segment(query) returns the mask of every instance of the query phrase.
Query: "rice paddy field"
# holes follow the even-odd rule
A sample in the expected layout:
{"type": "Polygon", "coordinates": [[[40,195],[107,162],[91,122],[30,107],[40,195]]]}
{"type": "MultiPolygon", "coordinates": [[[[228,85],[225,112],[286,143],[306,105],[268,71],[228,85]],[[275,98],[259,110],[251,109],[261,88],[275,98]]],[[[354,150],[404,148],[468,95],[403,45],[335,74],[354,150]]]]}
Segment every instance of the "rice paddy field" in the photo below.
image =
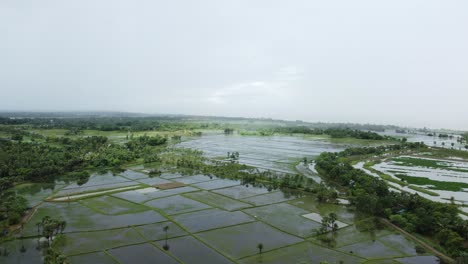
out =
{"type": "MultiPolygon", "coordinates": [[[[85,184],[79,185],[73,182],[59,182],[53,186],[32,185],[16,187],[18,192],[29,193],[30,205],[37,205],[37,211],[23,228],[23,237],[0,245],[8,256],[0,256],[0,263],[42,263],[36,224],[46,215],[68,222],[63,237],[58,246],[71,263],[318,263],[324,260],[333,263],[438,263],[438,258],[428,255],[419,255],[415,249],[416,244],[395,231],[355,215],[353,210],[344,205],[318,203],[313,195],[293,195],[281,191],[243,185],[239,181],[219,178],[212,175],[184,175],[176,173],[164,173],[157,177],[150,177],[141,169],[130,169],[115,175],[111,173],[93,174],[85,184]],[[333,245],[323,243],[317,236],[316,230],[320,227],[321,218],[331,212],[336,212],[340,227],[333,237],[333,245]],[[156,189],[154,184],[181,183],[176,189],[156,189]],[[264,245],[261,255],[257,247],[260,242],[264,245]]],[[[347,147],[328,142],[309,140],[293,137],[249,137],[216,135],[180,143],[181,147],[202,149],[209,157],[223,156],[229,151],[239,151],[243,163],[263,168],[281,171],[291,171],[291,161],[306,156],[311,157],[323,151],[338,151],[347,147]]]]}
{"type": "Polygon", "coordinates": [[[240,152],[239,162],[248,165],[263,169],[290,173],[295,171],[291,167],[292,163],[304,157],[310,158],[316,156],[325,151],[334,152],[340,151],[353,144],[332,143],[329,138],[323,137],[319,137],[313,138],[309,137],[289,136],[250,136],[215,134],[209,134],[209,135],[180,143],[179,147],[189,148],[201,150],[208,158],[226,158],[228,152],[240,152]]]}
{"type": "Polygon", "coordinates": [[[409,186],[395,186],[413,193],[418,190],[410,189],[411,186],[416,186],[425,190],[435,193],[435,195],[429,195],[423,192],[418,192],[421,195],[429,199],[440,202],[449,202],[453,196],[453,201],[460,204],[468,205],[468,161],[454,157],[450,158],[441,158],[431,157],[429,153],[424,156],[399,156],[384,160],[372,166],[372,168],[389,176],[396,180],[402,181],[409,186]]]}

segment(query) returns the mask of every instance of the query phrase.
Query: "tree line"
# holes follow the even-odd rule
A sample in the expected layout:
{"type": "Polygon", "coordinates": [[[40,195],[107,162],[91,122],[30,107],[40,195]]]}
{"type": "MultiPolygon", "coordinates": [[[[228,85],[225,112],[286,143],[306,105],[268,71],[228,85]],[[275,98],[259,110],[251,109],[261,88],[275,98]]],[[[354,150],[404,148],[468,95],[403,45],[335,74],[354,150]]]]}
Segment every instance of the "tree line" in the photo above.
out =
{"type": "Polygon", "coordinates": [[[407,143],[405,144],[383,147],[353,148],[337,153],[331,153],[327,152],[320,154],[316,161],[316,168],[327,182],[345,189],[351,203],[358,212],[388,219],[395,224],[410,232],[415,232],[422,235],[433,237],[451,256],[458,256],[466,253],[463,244],[468,238],[468,221],[459,218],[459,210],[455,204],[445,204],[431,201],[417,195],[404,192],[396,192],[390,191],[385,181],[367,174],[363,170],[355,169],[351,164],[354,155],[381,154],[389,150],[406,148],[410,149],[421,148],[422,143],[407,143]]]}

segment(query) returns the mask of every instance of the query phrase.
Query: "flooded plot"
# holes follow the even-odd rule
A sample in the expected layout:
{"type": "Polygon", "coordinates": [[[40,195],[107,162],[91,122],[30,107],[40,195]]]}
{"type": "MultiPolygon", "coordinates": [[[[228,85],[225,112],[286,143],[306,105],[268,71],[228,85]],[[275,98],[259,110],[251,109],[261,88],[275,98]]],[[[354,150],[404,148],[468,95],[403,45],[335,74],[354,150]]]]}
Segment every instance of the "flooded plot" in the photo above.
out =
{"type": "Polygon", "coordinates": [[[258,222],[246,224],[203,232],[195,235],[205,241],[218,250],[229,255],[232,258],[236,259],[257,254],[258,251],[257,246],[258,243],[263,243],[265,251],[301,242],[303,240],[296,237],[277,230],[265,224],[258,222]]]}
{"type": "Polygon", "coordinates": [[[390,234],[392,235],[388,235],[380,237],[377,239],[386,245],[392,248],[402,252],[406,254],[404,255],[411,256],[416,256],[417,254],[416,250],[415,249],[415,243],[410,240],[399,234],[390,234]]]}
{"type": "Polygon", "coordinates": [[[108,215],[100,214],[78,203],[46,203],[41,206],[31,219],[25,226],[25,235],[32,236],[37,234],[37,230],[36,223],[41,221],[44,216],[54,216],[54,218],[64,220],[68,223],[65,232],[101,230],[136,225],[148,224],[167,220],[164,217],[152,210],[138,213],[119,215],[108,215]]]}
{"type": "Polygon", "coordinates": [[[157,199],[144,203],[151,207],[159,209],[170,215],[174,214],[178,214],[195,211],[204,209],[211,208],[211,207],[203,203],[198,202],[194,200],[178,195],[177,196],[173,196],[165,198],[157,199]]]}
{"type": "Polygon", "coordinates": [[[197,192],[185,194],[183,195],[185,196],[193,199],[210,205],[214,207],[218,207],[226,210],[231,211],[237,210],[245,208],[252,207],[252,205],[245,203],[214,193],[206,191],[201,191],[203,192],[197,192]]]}
{"type": "Polygon", "coordinates": [[[95,263],[104,264],[116,264],[117,262],[104,252],[96,252],[98,253],[93,253],[74,256],[72,257],[68,257],[69,260],[71,264],[95,263]]]}
{"type": "Polygon", "coordinates": [[[183,236],[187,234],[187,232],[182,229],[177,225],[172,222],[166,221],[168,222],[164,222],[146,225],[138,226],[134,228],[147,239],[151,241],[164,239],[166,236],[166,232],[164,231],[164,227],[168,227],[167,233],[167,237],[170,238],[176,237],[183,236]]]}
{"type": "Polygon", "coordinates": [[[275,191],[277,192],[268,193],[263,195],[259,195],[243,199],[243,201],[245,201],[253,204],[257,206],[265,205],[282,202],[295,199],[295,197],[286,194],[281,191],[275,191]]]}
{"type": "Polygon", "coordinates": [[[173,174],[175,173],[162,173],[164,174],[160,175],[160,178],[169,179],[173,179],[177,178],[184,177],[183,175],[177,173],[173,174]]]}
{"type": "Polygon", "coordinates": [[[127,200],[136,203],[141,203],[148,200],[152,198],[147,195],[151,193],[161,191],[153,187],[147,187],[149,188],[145,188],[136,190],[132,190],[118,193],[112,194],[112,196],[127,200]]]}
{"type": "Polygon", "coordinates": [[[178,263],[176,260],[169,256],[164,252],[153,245],[149,243],[144,243],[146,244],[135,245],[117,248],[115,249],[109,250],[109,254],[116,258],[121,264],[136,264],[134,263],[143,264],[147,264],[162,263],[167,264],[178,263]]]}
{"type": "Polygon", "coordinates": [[[111,184],[123,182],[127,182],[131,181],[131,180],[124,178],[120,176],[115,176],[110,172],[103,174],[92,174],[87,182],[81,185],[80,185],[76,183],[72,183],[63,188],[65,189],[84,188],[92,186],[111,184]]]}
{"type": "MultiPolygon", "coordinates": [[[[190,236],[186,236],[167,240],[167,244],[169,245],[169,252],[179,259],[186,263],[207,263],[226,264],[233,263],[223,256],[196,239],[190,236]]],[[[157,242],[162,247],[164,246],[165,242],[164,240],[157,242]]]]}
{"type": "Polygon", "coordinates": [[[433,196],[413,190],[405,186],[397,186],[401,189],[411,193],[415,193],[433,201],[445,203],[449,201],[451,197],[454,197],[455,201],[461,204],[468,203],[468,172],[464,172],[467,162],[455,162],[435,159],[406,156],[401,156],[392,160],[388,160],[373,166],[373,168],[386,174],[398,180],[402,179],[409,183],[429,190],[438,194],[440,196],[433,196]],[[411,166],[416,164],[422,166],[411,166]]]}
{"type": "Polygon", "coordinates": [[[345,144],[334,144],[324,140],[311,140],[297,136],[247,136],[216,134],[209,134],[193,140],[183,142],[177,145],[179,147],[202,150],[206,156],[211,158],[220,157],[226,157],[228,152],[240,152],[240,163],[267,169],[281,171],[294,172],[284,164],[305,157],[314,157],[325,151],[337,152],[345,148],[345,144]]]}
{"type": "Polygon", "coordinates": [[[235,199],[241,199],[253,196],[268,193],[270,192],[265,188],[261,187],[254,187],[250,185],[249,184],[247,188],[245,185],[241,185],[237,186],[220,189],[215,190],[212,192],[218,193],[222,195],[228,196],[235,199]]]}
{"type": "Polygon", "coordinates": [[[345,252],[351,253],[366,258],[374,258],[397,257],[401,257],[406,256],[406,254],[390,247],[377,240],[375,241],[366,241],[342,247],[336,249],[345,252]]]}
{"type": "Polygon", "coordinates": [[[16,186],[11,189],[18,194],[23,196],[27,200],[30,207],[33,207],[37,205],[56,191],[63,187],[63,185],[49,184],[29,183],[21,184],[16,186]]]}
{"type": "Polygon", "coordinates": [[[177,182],[181,182],[186,184],[190,184],[203,182],[210,181],[216,178],[212,177],[214,176],[199,175],[196,175],[192,176],[186,176],[188,177],[177,178],[177,182]]]}
{"type": "Polygon", "coordinates": [[[240,181],[236,180],[222,179],[217,179],[211,181],[194,184],[191,184],[194,186],[201,189],[208,190],[218,189],[227,187],[236,186],[240,185],[240,181]]]}
{"type": "Polygon", "coordinates": [[[438,181],[456,182],[465,183],[468,179],[468,172],[457,171],[453,171],[448,169],[442,168],[431,168],[415,166],[411,166],[401,165],[401,163],[393,161],[388,161],[377,164],[373,166],[375,169],[383,172],[390,175],[395,176],[398,174],[405,174],[409,176],[418,177],[422,177],[438,181]]]}
{"type": "Polygon", "coordinates": [[[62,250],[65,255],[73,255],[91,252],[113,248],[131,244],[140,243],[146,240],[134,230],[130,228],[125,228],[123,229],[118,229],[90,232],[84,232],[67,234],[64,238],[65,241],[62,250]]]}
{"type": "Polygon", "coordinates": [[[302,216],[311,212],[309,212],[294,206],[286,203],[283,203],[243,210],[247,213],[275,227],[288,233],[296,235],[304,238],[315,234],[315,229],[319,229],[321,225],[320,223],[308,219],[302,216]]]}
{"type": "Polygon", "coordinates": [[[171,182],[171,181],[157,177],[153,177],[152,179],[151,177],[149,178],[140,179],[136,180],[137,182],[145,184],[150,185],[162,184],[171,182]]]}
{"type": "Polygon", "coordinates": [[[150,188],[145,188],[143,192],[138,190],[119,193],[113,195],[113,196],[128,200],[134,202],[139,203],[159,198],[171,196],[179,194],[193,192],[198,191],[198,189],[191,187],[184,187],[172,189],[164,190],[160,190],[153,187],[148,187],[150,188]]]}
{"type": "Polygon", "coordinates": [[[241,224],[249,222],[255,221],[255,219],[244,213],[239,211],[233,212],[229,212],[217,209],[210,209],[206,210],[174,216],[174,220],[186,228],[191,232],[194,233],[222,227],[241,224]]]}
{"type": "Polygon", "coordinates": [[[126,182],[122,182],[106,184],[89,186],[85,187],[76,188],[64,189],[60,190],[57,194],[54,195],[54,197],[59,197],[72,196],[76,194],[84,193],[89,192],[93,192],[116,189],[118,188],[125,187],[129,187],[133,186],[137,188],[140,183],[132,181],[128,181],[126,182]]]}
{"type": "Polygon", "coordinates": [[[437,264],[441,263],[439,259],[440,258],[438,258],[434,256],[414,256],[416,257],[412,257],[396,259],[399,263],[406,264],[437,264]]]}
{"type": "MultiPolygon", "coordinates": [[[[344,246],[367,241],[372,241],[382,236],[392,234],[392,232],[386,229],[376,229],[372,227],[366,227],[368,226],[363,227],[359,226],[358,228],[354,225],[349,226],[338,230],[335,236],[336,247],[342,247],[344,246]]],[[[317,244],[321,243],[316,236],[312,238],[317,244]]]]}
{"type": "Polygon", "coordinates": [[[257,255],[242,259],[238,262],[248,264],[260,263],[271,264],[296,263],[312,264],[319,263],[323,261],[328,261],[328,263],[341,263],[338,261],[342,261],[347,264],[362,263],[367,260],[361,258],[322,247],[309,242],[302,243],[275,250],[269,251],[271,249],[265,248],[266,252],[262,254],[262,256],[257,255]]]}
{"type": "MultiPolygon", "coordinates": [[[[317,222],[321,223],[323,218],[320,214],[316,213],[308,213],[310,214],[301,215],[306,218],[314,221],[317,222]]],[[[339,221],[335,221],[335,222],[338,227],[338,228],[342,228],[348,226],[348,224],[339,221]]]]}
{"type": "Polygon", "coordinates": [[[91,208],[96,210],[104,214],[116,215],[117,214],[126,214],[140,212],[149,210],[149,208],[141,205],[137,204],[121,199],[110,196],[100,196],[100,197],[85,199],[80,201],[80,203],[91,208]]]}
{"type": "Polygon", "coordinates": [[[6,242],[1,244],[0,247],[1,252],[0,257],[0,263],[9,264],[43,264],[42,257],[42,250],[38,246],[37,239],[25,239],[21,240],[15,240],[6,242]],[[26,251],[21,252],[22,245],[26,251]],[[7,252],[7,256],[3,255],[7,252]]]}
{"type": "Polygon", "coordinates": [[[354,222],[354,216],[355,218],[354,212],[347,208],[346,206],[326,203],[321,203],[317,202],[316,196],[307,196],[305,197],[299,198],[295,200],[288,202],[289,203],[305,210],[317,213],[323,216],[334,212],[337,216],[338,220],[345,223],[350,224],[354,222]]]}
{"type": "Polygon", "coordinates": [[[149,176],[146,174],[145,174],[131,170],[127,170],[119,175],[123,176],[122,177],[132,180],[148,178],[149,176]]]}

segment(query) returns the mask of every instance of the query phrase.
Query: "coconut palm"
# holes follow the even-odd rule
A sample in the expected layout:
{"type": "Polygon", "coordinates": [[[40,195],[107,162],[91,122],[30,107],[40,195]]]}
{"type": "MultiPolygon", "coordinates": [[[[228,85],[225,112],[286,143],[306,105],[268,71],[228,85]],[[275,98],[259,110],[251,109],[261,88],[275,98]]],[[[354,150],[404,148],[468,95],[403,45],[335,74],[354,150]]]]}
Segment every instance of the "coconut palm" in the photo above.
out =
{"type": "Polygon", "coordinates": [[[261,256],[263,248],[263,244],[262,243],[258,243],[257,246],[258,251],[259,249],[259,253],[261,256]]]}
{"type": "Polygon", "coordinates": [[[165,232],[165,243],[163,247],[163,249],[167,250],[169,249],[169,245],[167,243],[168,235],[167,233],[169,229],[169,225],[168,227],[167,225],[163,227],[163,231],[165,232]]]}
{"type": "Polygon", "coordinates": [[[59,227],[60,225],[60,233],[64,233],[63,232],[66,227],[66,223],[67,225],[66,221],[61,221],[59,227]]]}
{"type": "Polygon", "coordinates": [[[42,223],[41,222],[37,222],[36,224],[37,228],[38,236],[40,235],[40,228],[42,227],[42,223]]]}

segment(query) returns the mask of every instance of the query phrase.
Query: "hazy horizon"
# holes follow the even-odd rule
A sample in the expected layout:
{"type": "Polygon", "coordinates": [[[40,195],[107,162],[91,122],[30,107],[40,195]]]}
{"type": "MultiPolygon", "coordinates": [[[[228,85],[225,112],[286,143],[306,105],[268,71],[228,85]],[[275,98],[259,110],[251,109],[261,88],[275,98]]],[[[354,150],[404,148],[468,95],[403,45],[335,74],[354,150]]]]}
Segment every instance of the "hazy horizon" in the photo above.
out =
{"type": "Polygon", "coordinates": [[[5,0],[0,2],[0,110],[17,111],[108,111],[215,116],[267,118],[316,122],[369,123],[404,126],[468,130],[468,124],[462,120],[468,112],[468,36],[465,32],[468,27],[468,1],[399,1],[384,2],[367,0],[353,1],[177,1],[59,1],[5,0]]]}

